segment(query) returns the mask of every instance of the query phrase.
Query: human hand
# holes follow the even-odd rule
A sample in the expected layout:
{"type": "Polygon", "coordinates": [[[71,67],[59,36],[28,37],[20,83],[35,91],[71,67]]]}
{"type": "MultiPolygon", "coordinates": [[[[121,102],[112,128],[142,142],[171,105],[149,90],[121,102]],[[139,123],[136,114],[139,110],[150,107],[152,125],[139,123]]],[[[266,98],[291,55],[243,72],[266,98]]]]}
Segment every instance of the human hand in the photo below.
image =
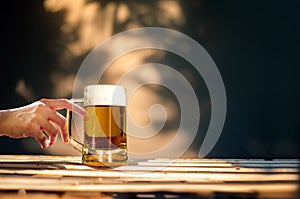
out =
{"type": "Polygon", "coordinates": [[[46,148],[51,145],[55,142],[60,131],[63,141],[67,143],[69,141],[69,137],[68,133],[66,129],[66,118],[55,110],[66,109],[71,110],[81,115],[85,115],[86,113],[84,109],[77,105],[66,99],[42,99],[25,106],[18,108],[0,111],[0,135],[5,135],[14,138],[18,138],[33,137],[40,143],[42,148],[46,148]]]}

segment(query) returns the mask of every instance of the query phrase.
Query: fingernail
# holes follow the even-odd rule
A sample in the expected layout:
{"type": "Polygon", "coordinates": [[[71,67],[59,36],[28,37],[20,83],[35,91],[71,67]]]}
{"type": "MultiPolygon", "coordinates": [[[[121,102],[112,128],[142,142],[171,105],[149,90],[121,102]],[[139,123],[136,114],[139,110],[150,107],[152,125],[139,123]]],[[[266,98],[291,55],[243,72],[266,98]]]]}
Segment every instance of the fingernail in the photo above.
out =
{"type": "Polygon", "coordinates": [[[65,143],[69,143],[69,137],[66,137],[65,141],[67,142],[65,143]]]}
{"type": "Polygon", "coordinates": [[[49,145],[50,141],[48,140],[47,140],[43,143],[44,144],[40,146],[44,149],[48,147],[49,147],[49,145]]]}

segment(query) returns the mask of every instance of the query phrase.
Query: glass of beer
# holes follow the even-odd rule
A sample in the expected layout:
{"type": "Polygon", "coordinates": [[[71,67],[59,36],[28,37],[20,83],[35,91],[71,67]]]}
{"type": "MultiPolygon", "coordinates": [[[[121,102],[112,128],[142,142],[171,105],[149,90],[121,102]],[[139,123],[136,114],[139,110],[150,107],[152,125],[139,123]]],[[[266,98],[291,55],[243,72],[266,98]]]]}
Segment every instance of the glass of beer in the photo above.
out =
{"type": "MultiPolygon", "coordinates": [[[[126,119],[126,94],[124,86],[114,85],[98,85],[89,85],[85,87],[84,92],[83,105],[87,113],[84,119],[84,137],[82,149],[82,163],[90,166],[113,167],[126,165],[128,160],[127,151],[126,119]]],[[[76,147],[79,143],[73,140],[72,136],[70,136],[71,141],[70,143],[76,147]]],[[[67,116],[70,125],[72,118],[69,112],[67,116]]],[[[76,99],[75,103],[80,103],[80,100],[76,99]]],[[[71,129],[69,127],[69,134],[72,135],[71,129]]]]}

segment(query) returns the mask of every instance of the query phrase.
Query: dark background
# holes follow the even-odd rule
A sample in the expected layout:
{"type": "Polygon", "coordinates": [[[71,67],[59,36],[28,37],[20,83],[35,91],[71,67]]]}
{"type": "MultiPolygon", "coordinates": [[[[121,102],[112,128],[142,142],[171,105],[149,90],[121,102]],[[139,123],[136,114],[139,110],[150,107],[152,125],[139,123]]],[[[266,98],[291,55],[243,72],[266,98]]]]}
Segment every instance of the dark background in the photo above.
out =
{"type": "MultiPolygon", "coordinates": [[[[288,158],[299,157],[300,153],[299,141],[300,135],[300,88],[299,39],[300,31],[299,24],[300,16],[299,11],[300,5],[299,1],[245,1],[233,0],[229,1],[207,0],[200,1],[178,1],[183,9],[186,20],[185,24],[179,27],[173,24],[163,26],[155,20],[143,20],[147,17],[155,19],[157,13],[155,1],[139,1],[125,2],[129,4],[131,9],[131,19],[138,20],[141,27],[146,26],[160,26],[175,29],[188,35],[200,43],[209,53],[217,65],[224,81],[227,97],[227,115],[225,125],[219,141],[208,157],[288,158]],[[146,6],[147,12],[143,14],[138,12],[141,5],[146,6]]],[[[74,40],[78,37],[76,31],[67,36],[68,40],[62,41],[60,27],[64,24],[65,11],[49,12],[44,8],[44,1],[4,1],[1,5],[1,76],[0,85],[1,101],[0,105],[1,109],[11,108],[27,104],[31,101],[22,97],[16,93],[16,85],[19,80],[24,80],[34,92],[33,100],[37,100],[43,97],[53,97],[52,84],[49,80],[51,71],[58,69],[62,70],[56,57],[64,48],[67,43],[74,40]]],[[[26,139],[18,140],[0,137],[0,154],[19,153],[25,153],[42,154],[43,150],[29,150],[24,143],[26,139]]],[[[64,69],[63,74],[75,74],[87,52],[73,59],[73,68],[64,69]]],[[[125,24],[114,24],[114,34],[124,31],[125,24]]],[[[195,150],[200,149],[196,140],[191,148],[195,150]]],[[[109,1],[95,1],[104,6],[108,5],[109,1]]],[[[201,139],[200,134],[197,139],[201,139]]]]}

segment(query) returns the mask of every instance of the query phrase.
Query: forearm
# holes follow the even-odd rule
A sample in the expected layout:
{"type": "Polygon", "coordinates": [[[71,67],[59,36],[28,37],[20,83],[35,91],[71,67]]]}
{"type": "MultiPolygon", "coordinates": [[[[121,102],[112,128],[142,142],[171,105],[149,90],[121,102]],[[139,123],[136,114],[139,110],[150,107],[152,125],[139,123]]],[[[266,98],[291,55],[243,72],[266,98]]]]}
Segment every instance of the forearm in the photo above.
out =
{"type": "Polygon", "coordinates": [[[47,147],[55,142],[59,133],[61,133],[62,137],[65,142],[68,142],[68,133],[65,128],[66,118],[62,115],[55,111],[57,110],[67,108],[65,109],[71,110],[81,115],[85,115],[86,114],[85,110],[69,101],[65,99],[42,99],[42,100],[34,102],[26,106],[21,107],[13,109],[4,110],[0,110],[0,136],[5,135],[14,138],[18,138],[33,137],[40,143],[43,148],[47,147]]]}
{"type": "Polygon", "coordinates": [[[5,136],[3,135],[9,136],[12,132],[12,125],[14,125],[10,122],[10,118],[14,113],[14,111],[12,110],[0,110],[0,136],[5,136]]]}

